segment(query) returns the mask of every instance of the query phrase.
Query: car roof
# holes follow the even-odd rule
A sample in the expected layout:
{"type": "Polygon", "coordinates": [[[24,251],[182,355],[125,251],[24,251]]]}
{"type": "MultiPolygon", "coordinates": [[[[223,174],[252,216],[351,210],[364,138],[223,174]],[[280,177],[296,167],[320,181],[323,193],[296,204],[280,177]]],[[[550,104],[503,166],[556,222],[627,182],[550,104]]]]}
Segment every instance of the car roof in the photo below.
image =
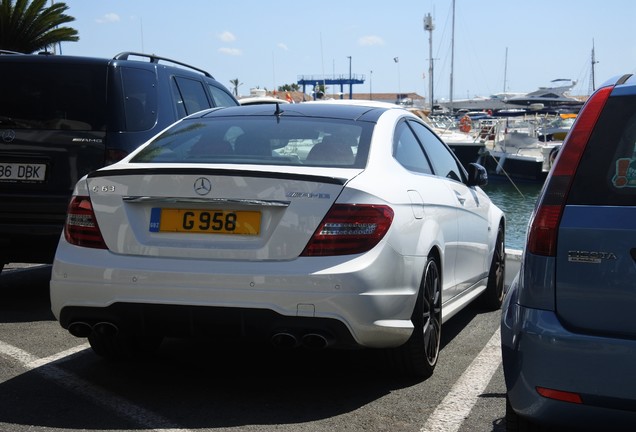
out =
{"type": "Polygon", "coordinates": [[[4,51],[0,57],[0,62],[34,63],[81,64],[101,65],[133,64],[139,67],[154,67],[158,65],[167,67],[178,68],[185,73],[194,73],[205,76],[212,79],[215,79],[209,72],[191,65],[172,59],[155,55],[132,52],[123,52],[116,55],[112,58],[84,56],[60,55],[48,53],[32,54],[27,54],[4,51]]]}
{"type": "Polygon", "coordinates": [[[112,59],[105,58],[78,56],[46,54],[29,54],[16,53],[12,54],[3,54],[0,58],[0,62],[38,63],[71,63],[94,64],[108,64],[112,59]]]}
{"type": "Polygon", "coordinates": [[[318,117],[347,120],[355,120],[376,122],[383,113],[393,109],[398,109],[409,112],[396,105],[377,103],[353,103],[339,102],[335,103],[331,102],[304,102],[296,104],[269,104],[249,105],[233,107],[227,107],[208,110],[189,117],[190,118],[237,116],[254,116],[277,115],[277,109],[279,114],[284,116],[313,117],[318,117]]]}

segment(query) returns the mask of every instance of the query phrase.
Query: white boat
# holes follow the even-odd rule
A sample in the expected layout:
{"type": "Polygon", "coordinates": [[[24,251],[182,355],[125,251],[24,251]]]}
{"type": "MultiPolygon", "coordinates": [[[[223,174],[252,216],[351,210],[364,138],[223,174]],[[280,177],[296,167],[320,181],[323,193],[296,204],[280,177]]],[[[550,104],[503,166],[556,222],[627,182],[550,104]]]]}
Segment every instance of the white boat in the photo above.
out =
{"type": "Polygon", "coordinates": [[[541,141],[563,141],[570,130],[576,119],[577,114],[560,114],[547,124],[539,129],[537,132],[538,139],[541,141]]]}
{"type": "Polygon", "coordinates": [[[498,122],[495,139],[486,141],[484,150],[479,161],[487,170],[491,177],[502,176],[513,180],[544,181],[561,146],[563,141],[541,141],[538,137],[539,123],[527,120],[523,121],[506,119],[498,122]]]}
{"type": "Polygon", "coordinates": [[[583,102],[570,96],[569,92],[578,82],[568,79],[556,79],[551,82],[552,86],[541,87],[537,90],[526,94],[527,95],[511,97],[507,101],[508,104],[523,106],[527,107],[533,111],[562,109],[567,108],[577,111],[582,107],[583,102]]]}

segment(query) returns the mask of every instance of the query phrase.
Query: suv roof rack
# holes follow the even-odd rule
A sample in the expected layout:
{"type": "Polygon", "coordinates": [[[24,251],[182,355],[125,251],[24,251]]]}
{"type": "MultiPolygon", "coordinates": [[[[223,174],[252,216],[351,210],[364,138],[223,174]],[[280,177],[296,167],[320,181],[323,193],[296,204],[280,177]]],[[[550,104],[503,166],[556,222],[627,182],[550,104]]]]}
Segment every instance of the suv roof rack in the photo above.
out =
{"type": "Polygon", "coordinates": [[[148,58],[151,63],[159,63],[159,61],[165,61],[191,69],[201,73],[208,77],[213,78],[213,76],[208,72],[202,69],[192,66],[188,64],[171,59],[159,56],[141,53],[133,52],[122,52],[113,57],[114,60],[128,60],[130,56],[141,57],[148,58]]]}

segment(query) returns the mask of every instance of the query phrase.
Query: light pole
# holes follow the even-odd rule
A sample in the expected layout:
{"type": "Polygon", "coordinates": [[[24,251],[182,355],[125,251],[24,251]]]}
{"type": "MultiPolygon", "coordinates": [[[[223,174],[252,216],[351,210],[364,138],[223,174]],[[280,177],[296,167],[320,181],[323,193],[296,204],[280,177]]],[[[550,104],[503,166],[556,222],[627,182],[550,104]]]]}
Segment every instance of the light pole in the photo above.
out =
{"type": "Polygon", "coordinates": [[[434,97],[433,93],[434,89],[433,87],[434,81],[434,72],[432,52],[432,34],[435,27],[433,23],[432,16],[428,13],[424,19],[424,29],[429,32],[429,88],[430,108],[430,112],[433,113],[434,105],[434,97]]]}
{"type": "Polygon", "coordinates": [[[398,94],[397,98],[398,104],[400,104],[402,99],[401,94],[400,76],[400,72],[399,57],[394,57],[394,61],[397,65],[398,75],[398,94]]]}
{"type": "Polygon", "coordinates": [[[373,72],[374,71],[370,70],[370,74],[369,83],[370,86],[369,95],[370,100],[372,100],[372,76],[373,72]]]}
{"type": "Polygon", "coordinates": [[[352,71],[351,73],[352,57],[350,56],[348,56],[349,62],[349,87],[350,91],[349,95],[349,99],[352,99],[352,71]]]}

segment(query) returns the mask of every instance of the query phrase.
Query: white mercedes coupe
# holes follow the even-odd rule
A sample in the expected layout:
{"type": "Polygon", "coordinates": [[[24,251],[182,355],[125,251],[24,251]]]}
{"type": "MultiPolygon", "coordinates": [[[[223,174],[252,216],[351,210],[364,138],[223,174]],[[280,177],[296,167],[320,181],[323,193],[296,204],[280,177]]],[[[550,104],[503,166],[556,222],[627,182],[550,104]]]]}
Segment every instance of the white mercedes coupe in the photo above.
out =
{"type": "Polygon", "coordinates": [[[423,380],[432,374],[438,359],[442,323],[476,299],[487,309],[500,308],[504,293],[504,214],[479,187],[487,183],[486,170],[474,163],[465,168],[423,120],[400,106],[370,102],[341,101],[230,107],[203,111],[178,121],[119,162],[89,174],[76,184],[52,269],[51,309],[63,328],[78,337],[87,337],[95,353],[107,358],[126,357],[158,347],[164,337],[223,336],[253,342],[267,341],[280,347],[331,348],[380,348],[389,351],[394,368],[423,380]]]}

